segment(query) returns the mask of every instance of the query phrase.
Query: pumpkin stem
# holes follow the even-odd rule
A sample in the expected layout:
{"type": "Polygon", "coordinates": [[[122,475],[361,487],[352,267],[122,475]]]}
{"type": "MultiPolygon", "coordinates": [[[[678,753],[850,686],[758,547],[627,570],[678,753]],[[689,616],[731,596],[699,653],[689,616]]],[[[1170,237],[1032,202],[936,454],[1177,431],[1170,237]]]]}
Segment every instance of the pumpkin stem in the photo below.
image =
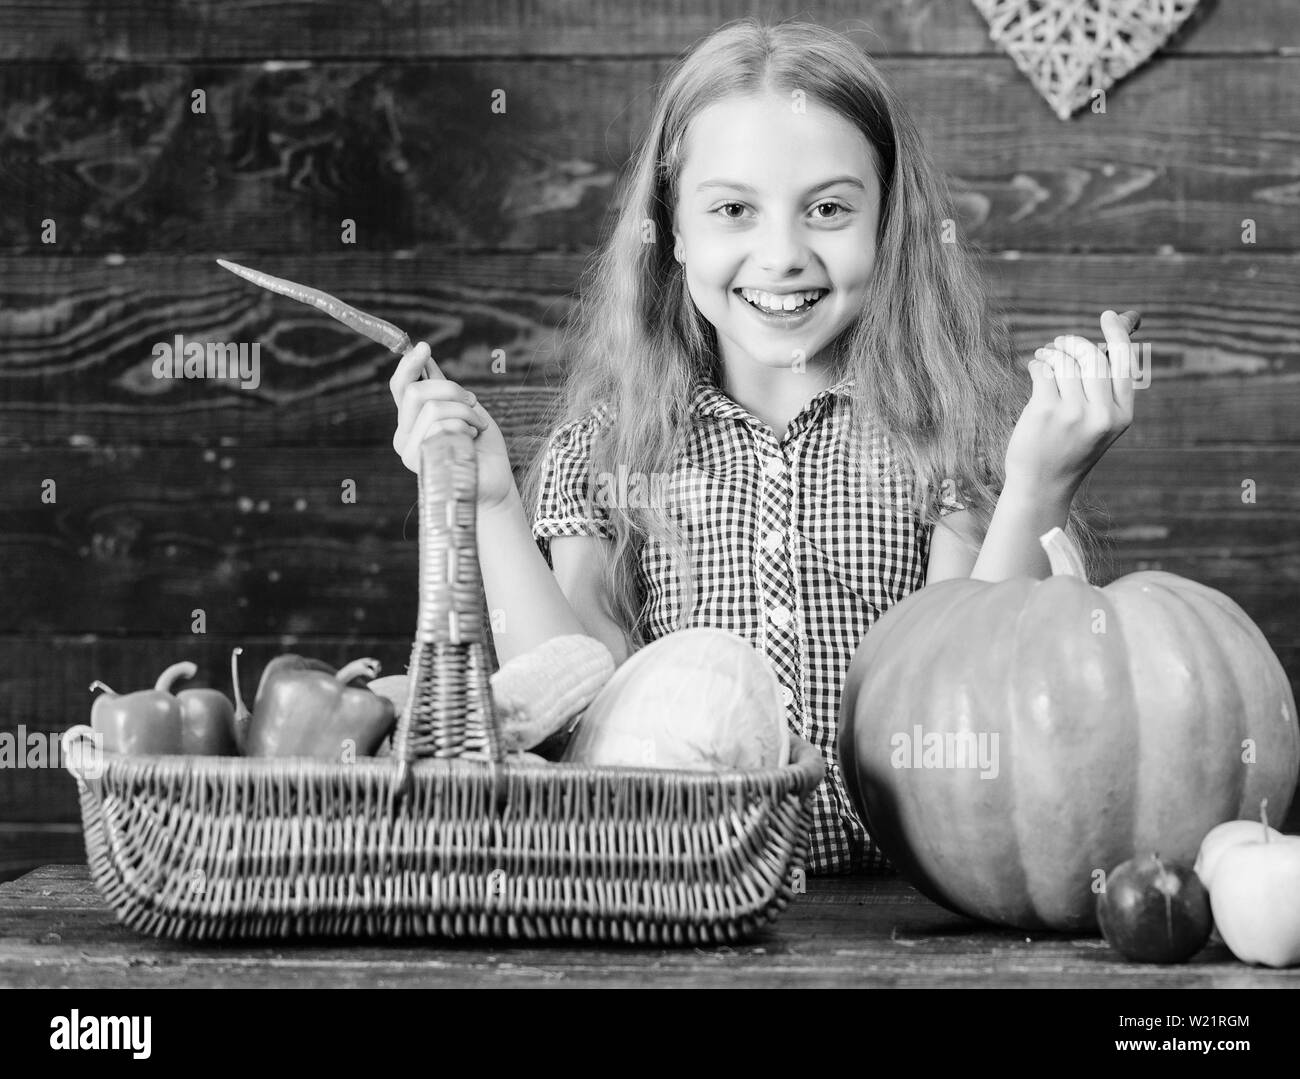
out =
{"type": "Polygon", "coordinates": [[[1266,844],[1269,840],[1269,828],[1267,814],[1267,798],[1261,799],[1261,819],[1264,830],[1264,841],[1266,844]]]}
{"type": "Polygon", "coordinates": [[[1079,552],[1060,527],[1054,527],[1038,539],[1048,557],[1053,576],[1064,575],[1074,576],[1087,583],[1087,571],[1079,552]]]}

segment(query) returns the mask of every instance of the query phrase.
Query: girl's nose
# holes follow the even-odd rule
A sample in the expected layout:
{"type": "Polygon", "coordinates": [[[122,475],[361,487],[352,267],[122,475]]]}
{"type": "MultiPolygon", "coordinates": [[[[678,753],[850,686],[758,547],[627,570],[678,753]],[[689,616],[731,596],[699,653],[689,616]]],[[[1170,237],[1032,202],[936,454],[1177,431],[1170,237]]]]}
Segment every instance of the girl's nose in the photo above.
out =
{"type": "Polygon", "coordinates": [[[764,271],[778,275],[803,268],[808,258],[808,249],[797,223],[769,220],[759,234],[757,254],[759,265],[764,271]]]}

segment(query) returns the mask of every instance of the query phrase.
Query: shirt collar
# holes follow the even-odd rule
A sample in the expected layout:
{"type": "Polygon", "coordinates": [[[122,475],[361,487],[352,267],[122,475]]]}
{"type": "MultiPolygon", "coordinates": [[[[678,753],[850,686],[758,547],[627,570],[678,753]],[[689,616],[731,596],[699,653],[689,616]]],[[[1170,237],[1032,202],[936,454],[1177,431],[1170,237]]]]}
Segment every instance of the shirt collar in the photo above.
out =
{"type": "MultiPolygon", "coordinates": [[[[718,415],[725,418],[750,419],[750,413],[720,390],[710,379],[702,377],[696,380],[692,394],[691,411],[700,416],[718,415]]],[[[814,395],[807,407],[810,408],[820,400],[833,394],[850,398],[855,381],[854,377],[849,376],[814,395]]]]}

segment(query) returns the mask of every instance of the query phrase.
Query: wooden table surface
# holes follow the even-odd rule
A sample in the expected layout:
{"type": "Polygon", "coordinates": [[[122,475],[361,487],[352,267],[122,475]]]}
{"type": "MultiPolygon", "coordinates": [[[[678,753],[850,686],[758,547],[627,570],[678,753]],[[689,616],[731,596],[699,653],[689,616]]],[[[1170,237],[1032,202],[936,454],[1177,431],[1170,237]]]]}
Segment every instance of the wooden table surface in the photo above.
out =
{"type": "Polygon", "coordinates": [[[705,948],[596,947],[563,943],[282,943],[197,946],[139,936],[121,926],[97,893],[84,866],[46,866],[0,887],[0,987],[88,988],[347,987],[777,987],[1300,988],[1300,968],[1275,970],[1241,964],[1221,944],[1208,946],[1189,963],[1170,967],[1121,961],[1100,937],[1036,934],[987,927],[939,908],[894,875],[809,879],[806,889],[771,927],[743,944],[705,948]]]}

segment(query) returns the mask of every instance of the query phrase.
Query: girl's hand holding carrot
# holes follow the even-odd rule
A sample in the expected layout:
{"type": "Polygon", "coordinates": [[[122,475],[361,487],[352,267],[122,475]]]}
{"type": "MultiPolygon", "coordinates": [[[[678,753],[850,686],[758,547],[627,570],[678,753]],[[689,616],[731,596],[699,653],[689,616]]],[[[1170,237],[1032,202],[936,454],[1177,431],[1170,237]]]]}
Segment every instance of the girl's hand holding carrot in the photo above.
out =
{"type": "Polygon", "coordinates": [[[478,470],[477,502],[480,510],[493,508],[505,501],[516,488],[504,437],[496,424],[471,391],[444,377],[433,360],[427,343],[420,342],[402,357],[389,383],[398,411],[398,421],[392,444],[406,467],[418,475],[420,445],[427,436],[439,431],[464,433],[475,439],[478,470]]]}
{"type": "Polygon", "coordinates": [[[1033,392],[1012,433],[1005,456],[1006,485],[1033,492],[1032,497],[1072,497],[1092,467],[1131,424],[1133,416],[1133,389],[1130,334],[1136,326],[1136,314],[1126,318],[1108,310],[1099,320],[1107,342],[1105,350],[1076,334],[1057,337],[1049,346],[1038,349],[1028,367],[1034,381],[1033,392]]]}

